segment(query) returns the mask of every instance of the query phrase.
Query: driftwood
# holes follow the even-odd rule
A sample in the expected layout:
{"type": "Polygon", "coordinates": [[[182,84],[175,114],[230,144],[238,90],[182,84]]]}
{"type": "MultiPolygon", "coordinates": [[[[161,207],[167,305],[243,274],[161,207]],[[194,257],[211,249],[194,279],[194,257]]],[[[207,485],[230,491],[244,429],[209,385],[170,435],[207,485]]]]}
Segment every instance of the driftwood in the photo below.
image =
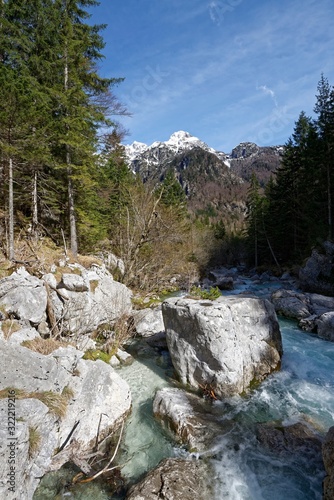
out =
{"type": "MultiPolygon", "coordinates": [[[[124,420],[122,423],[120,434],[113,454],[106,466],[97,472],[96,472],[96,466],[92,469],[97,458],[102,458],[106,455],[101,451],[96,450],[91,453],[83,453],[81,449],[81,445],[75,438],[71,439],[79,423],[80,422],[75,423],[71,431],[56,455],[52,459],[49,469],[50,472],[58,470],[63,465],[68,462],[72,462],[82,471],[74,477],[72,481],[74,483],[88,483],[94,480],[103,474],[120,467],[121,466],[116,466],[110,467],[116,456],[121,442],[124,426],[124,420]]],[[[98,442],[99,429],[98,428],[96,443],[98,442]]]]}
{"type": "Polygon", "coordinates": [[[82,478],[82,474],[80,473],[76,476],[75,477],[72,482],[75,483],[81,483],[79,484],[91,482],[103,474],[111,471],[115,469],[120,467],[121,466],[116,466],[110,467],[116,456],[119,448],[122,437],[124,426],[124,422],[123,420],[122,424],[119,438],[114,452],[111,458],[105,467],[96,473],[84,479],[80,479],[82,478]]]}

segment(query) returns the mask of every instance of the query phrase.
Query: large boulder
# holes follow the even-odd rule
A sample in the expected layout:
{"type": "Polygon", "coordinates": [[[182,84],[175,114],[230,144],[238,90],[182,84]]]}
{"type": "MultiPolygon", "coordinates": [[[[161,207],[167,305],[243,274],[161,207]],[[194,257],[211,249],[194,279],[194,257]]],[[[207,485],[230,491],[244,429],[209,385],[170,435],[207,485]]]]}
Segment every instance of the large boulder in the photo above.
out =
{"type": "Polygon", "coordinates": [[[132,292],[125,285],[113,280],[112,276],[107,270],[100,266],[94,265],[89,271],[82,270],[82,277],[70,280],[67,274],[57,286],[57,292],[53,290],[51,293],[51,298],[57,319],[65,332],[80,334],[93,331],[99,326],[106,323],[111,323],[123,315],[129,315],[132,310],[132,301],[131,303],[132,292]]]}
{"type": "Polygon", "coordinates": [[[323,496],[324,500],[332,500],[334,497],[334,426],[329,429],[327,434],[323,443],[322,450],[323,460],[327,475],[324,481],[323,485],[324,489],[323,496]]]}
{"type": "Polygon", "coordinates": [[[164,333],[164,326],[161,308],[160,306],[153,308],[147,308],[136,311],[133,313],[134,323],[135,328],[138,335],[142,337],[150,337],[154,335],[164,333]]]}
{"type": "Polygon", "coordinates": [[[8,471],[8,450],[6,446],[9,437],[13,439],[17,437],[16,488],[15,492],[8,491],[6,482],[0,483],[0,497],[12,500],[18,498],[31,499],[41,477],[50,470],[56,470],[75,456],[79,457],[92,451],[96,443],[97,435],[99,442],[114,432],[130,410],[131,399],[129,386],[110,366],[100,360],[95,362],[82,359],[83,353],[73,348],[60,348],[46,356],[32,351],[24,347],[0,341],[0,349],[2,362],[0,368],[0,389],[7,399],[0,399],[0,431],[1,441],[0,466],[3,471],[8,471]],[[15,392],[14,405],[16,421],[14,436],[8,436],[8,407],[7,388],[15,392]],[[63,451],[57,452],[66,443],[63,451]],[[33,438],[36,445],[33,449],[33,438]]]}
{"type": "Polygon", "coordinates": [[[311,315],[310,302],[309,298],[304,294],[296,292],[291,290],[280,289],[273,292],[271,296],[271,300],[274,306],[277,313],[284,316],[288,318],[296,319],[300,320],[308,317],[311,315]]]}
{"type": "Polygon", "coordinates": [[[208,500],[214,498],[209,486],[210,482],[210,471],[207,465],[202,461],[170,458],[164,460],[154,469],[147,474],[142,481],[132,487],[126,496],[126,500],[193,500],[196,498],[201,498],[201,500],[208,500]]]}
{"type": "Polygon", "coordinates": [[[39,331],[48,331],[46,321],[52,314],[59,330],[63,333],[69,333],[78,335],[93,331],[103,324],[111,324],[122,316],[129,316],[132,311],[132,292],[124,285],[114,280],[111,274],[103,267],[94,265],[88,270],[78,264],[73,267],[73,273],[63,273],[58,283],[55,276],[51,273],[44,275],[42,279],[30,275],[24,268],[20,268],[10,276],[0,280],[0,307],[5,316],[12,316],[24,323],[31,324],[38,327],[39,331]]]}
{"type": "Polygon", "coordinates": [[[316,321],[317,329],[317,333],[320,338],[334,342],[334,311],[333,311],[322,314],[316,321]]]}
{"type": "Polygon", "coordinates": [[[162,308],[168,346],[174,367],[182,383],[197,389],[205,387],[211,388],[216,396],[220,398],[242,393],[255,383],[261,381],[269,374],[280,367],[282,348],[281,336],[274,307],[269,301],[260,299],[235,297],[222,297],[215,301],[200,301],[176,298],[168,299],[163,303],[162,308]]]}
{"type": "Polygon", "coordinates": [[[321,248],[313,249],[311,256],[307,261],[304,267],[300,269],[299,275],[300,285],[303,290],[331,296],[334,296],[334,244],[328,241],[323,244],[321,248]]]}
{"type": "Polygon", "coordinates": [[[321,462],[321,450],[322,444],[320,439],[306,423],[298,422],[285,426],[283,426],[281,422],[271,422],[267,423],[258,424],[256,432],[258,441],[267,449],[280,456],[287,456],[300,453],[312,459],[316,458],[318,462],[321,462]]]}
{"type": "Polygon", "coordinates": [[[18,319],[28,321],[34,324],[38,324],[46,319],[47,292],[42,281],[31,275],[22,267],[9,276],[0,280],[0,306],[8,315],[13,316],[18,319]]]}
{"type": "Polygon", "coordinates": [[[226,424],[221,424],[219,416],[214,414],[212,406],[195,394],[188,393],[183,390],[175,388],[163,388],[157,392],[153,404],[153,412],[155,416],[172,434],[176,440],[186,445],[190,452],[200,452],[207,451],[214,446],[215,442],[230,427],[226,424]]]}
{"type": "Polygon", "coordinates": [[[285,317],[299,320],[298,325],[303,330],[315,333],[320,337],[326,340],[334,341],[334,298],[313,293],[302,293],[291,290],[280,289],[275,291],[271,295],[271,300],[277,313],[285,317]]]}

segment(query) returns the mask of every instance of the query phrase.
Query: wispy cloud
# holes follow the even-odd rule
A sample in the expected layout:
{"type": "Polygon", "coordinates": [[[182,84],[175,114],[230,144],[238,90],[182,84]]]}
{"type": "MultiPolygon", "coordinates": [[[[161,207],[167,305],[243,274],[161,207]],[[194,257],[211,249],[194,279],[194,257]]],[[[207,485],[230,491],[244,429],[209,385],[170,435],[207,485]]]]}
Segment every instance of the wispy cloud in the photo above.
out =
{"type": "MultiPolygon", "coordinates": [[[[142,0],[148,9],[141,23],[142,9],[134,0],[128,0],[127,6],[133,3],[131,36],[125,38],[120,35],[114,44],[122,44],[114,62],[126,79],[119,89],[121,99],[128,103],[134,118],[126,121],[132,133],[132,138],[144,142],[167,138],[169,134],[180,127],[202,138],[213,147],[223,146],[228,151],[240,140],[246,141],[254,137],[263,142],[285,142],[292,133],[294,113],[296,121],[300,110],[312,115],[317,83],[322,72],[334,83],[334,70],[331,62],[334,49],[334,38],[330,27],[334,12],[334,0],[283,0],[279,3],[275,2],[227,0],[166,0],[153,4],[148,0],[142,0]],[[224,4],[230,7],[219,26],[213,24],[209,14],[213,5],[221,15],[224,4]]],[[[116,74],[114,65],[110,76],[116,74]]],[[[101,0],[105,4],[111,0],[101,0]]]]}
{"type": "Polygon", "coordinates": [[[257,90],[261,91],[266,95],[270,96],[272,99],[276,107],[278,107],[278,105],[275,93],[273,90],[265,85],[259,85],[261,86],[257,86],[257,90]]]}

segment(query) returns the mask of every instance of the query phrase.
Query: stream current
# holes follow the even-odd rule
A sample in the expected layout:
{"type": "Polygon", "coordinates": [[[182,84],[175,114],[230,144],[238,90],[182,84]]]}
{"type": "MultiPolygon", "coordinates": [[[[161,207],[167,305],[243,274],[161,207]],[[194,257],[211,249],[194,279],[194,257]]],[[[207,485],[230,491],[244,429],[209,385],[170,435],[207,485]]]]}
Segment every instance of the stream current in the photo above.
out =
{"type": "MultiPolygon", "coordinates": [[[[291,321],[279,319],[284,351],[281,370],[271,375],[258,387],[245,396],[239,396],[213,403],[218,407],[222,420],[234,421],[231,429],[219,438],[215,449],[210,451],[215,477],[215,500],[322,500],[323,465],[317,456],[301,453],[291,456],[280,456],[262,447],[256,438],[256,424],[277,421],[284,425],[305,421],[322,437],[334,423],[334,344],[302,331],[291,321]]],[[[133,401],[133,410],[126,427],[119,462],[125,464],[121,472],[130,483],[134,482],[146,471],[158,464],[161,459],[170,456],[187,457],[187,452],[170,440],[152,414],[152,401],[157,390],[170,385],[167,352],[153,357],[139,350],[139,356],[131,366],[121,368],[119,373],[130,384],[133,401]]],[[[33,499],[66,498],[104,500],[124,497],[108,496],[107,492],[93,484],[90,488],[72,490],[51,496],[51,491],[39,488],[33,499]]]]}

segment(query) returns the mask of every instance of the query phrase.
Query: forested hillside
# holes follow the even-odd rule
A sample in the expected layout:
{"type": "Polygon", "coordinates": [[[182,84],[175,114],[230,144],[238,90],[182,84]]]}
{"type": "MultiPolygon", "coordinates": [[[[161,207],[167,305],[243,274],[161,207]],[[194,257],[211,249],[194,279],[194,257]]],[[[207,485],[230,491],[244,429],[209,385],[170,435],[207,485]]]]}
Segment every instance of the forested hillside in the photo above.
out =
{"type": "Polygon", "coordinates": [[[238,262],[248,257],[249,264],[283,265],[301,261],[317,241],[332,237],[333,219],[334,91],[324,76],[320,80],[315,104],[316,120],[301,113],[292,136],[284,148],[261,148],[261,159],[250,155],[242,163],[243,149],[235,149],[230,170],[213,151],[197,148],[170,161],[160,177],[145,180],[129,169],[122,143],[124,132],[115,120],[128,112],[115,96],[114,87],[122,83],[122,77],[102,78],[97,69],[104,45],[102,34],[104,26],[90,25],[88,9],[99,4],[94,0],[9,0],[0,2],[0,86],[0,234],[1,258],[12,263],[30,262],[22,250],[22,242],[28,242],[30,246],[42,242],[60,246],[74,257],[79,253],[113,252],[125,262],[125,272],[121,279],[130,286],[158,289],[168,284],[175,275],[189,278],[205,270],[210,263],[238,262]],[[248,181],[249,181],[247,227],[242,227],[248,181]]]}
{"type": "Polygon", "coordinates": [[[256,266],[260,263],[291,264],[300,261],[310,254],[311,247],[327,239],[331,240],[333,236],[334,156],[334,89],[322,74],[318,85],[315,106],[316,119],[310,118],[303,111],[296,122],[292,136],[287,142],[280,166],[265,188],[265,193],[261,194],[260,186],[257,178],[253,174],[248,199],[248,223],[247,230],[249,246],[256,266]]]}
{"type": "Polygon", "coordinates": [[[191,229],[182,200],[168,195],[172,188],[163,186],[163,190],[153,190],[134,177],[124,160],[124,149],[121,145],[122,133],[114,118],[126,112],[113,93],[113,87],[121,82],[122,78],[103,79],[98,73],[97,66],[104,44],[101,32],[104,26],[90,26],[87,9],[99,3],[94,0],[34,0],[30,2],[9,0],[1,3],[0,44],[1,49],[0,82],[1,87],[0,116],[0,146],[1,150],[0,177],[0,239],[3,256],[13,263],[28,259],[21,253],[22,241],[34,242],[47,240],[70,250],[73,257],[78,253],[95,253],[102,249],[114,252],[123,258],[126,270],[123,280],[131,285],[152,286],[152,280],[159,282],[164,272],[169,276],[179,272],[194,273],[196,258],[195,237],[189,237],[191,229]]]}

